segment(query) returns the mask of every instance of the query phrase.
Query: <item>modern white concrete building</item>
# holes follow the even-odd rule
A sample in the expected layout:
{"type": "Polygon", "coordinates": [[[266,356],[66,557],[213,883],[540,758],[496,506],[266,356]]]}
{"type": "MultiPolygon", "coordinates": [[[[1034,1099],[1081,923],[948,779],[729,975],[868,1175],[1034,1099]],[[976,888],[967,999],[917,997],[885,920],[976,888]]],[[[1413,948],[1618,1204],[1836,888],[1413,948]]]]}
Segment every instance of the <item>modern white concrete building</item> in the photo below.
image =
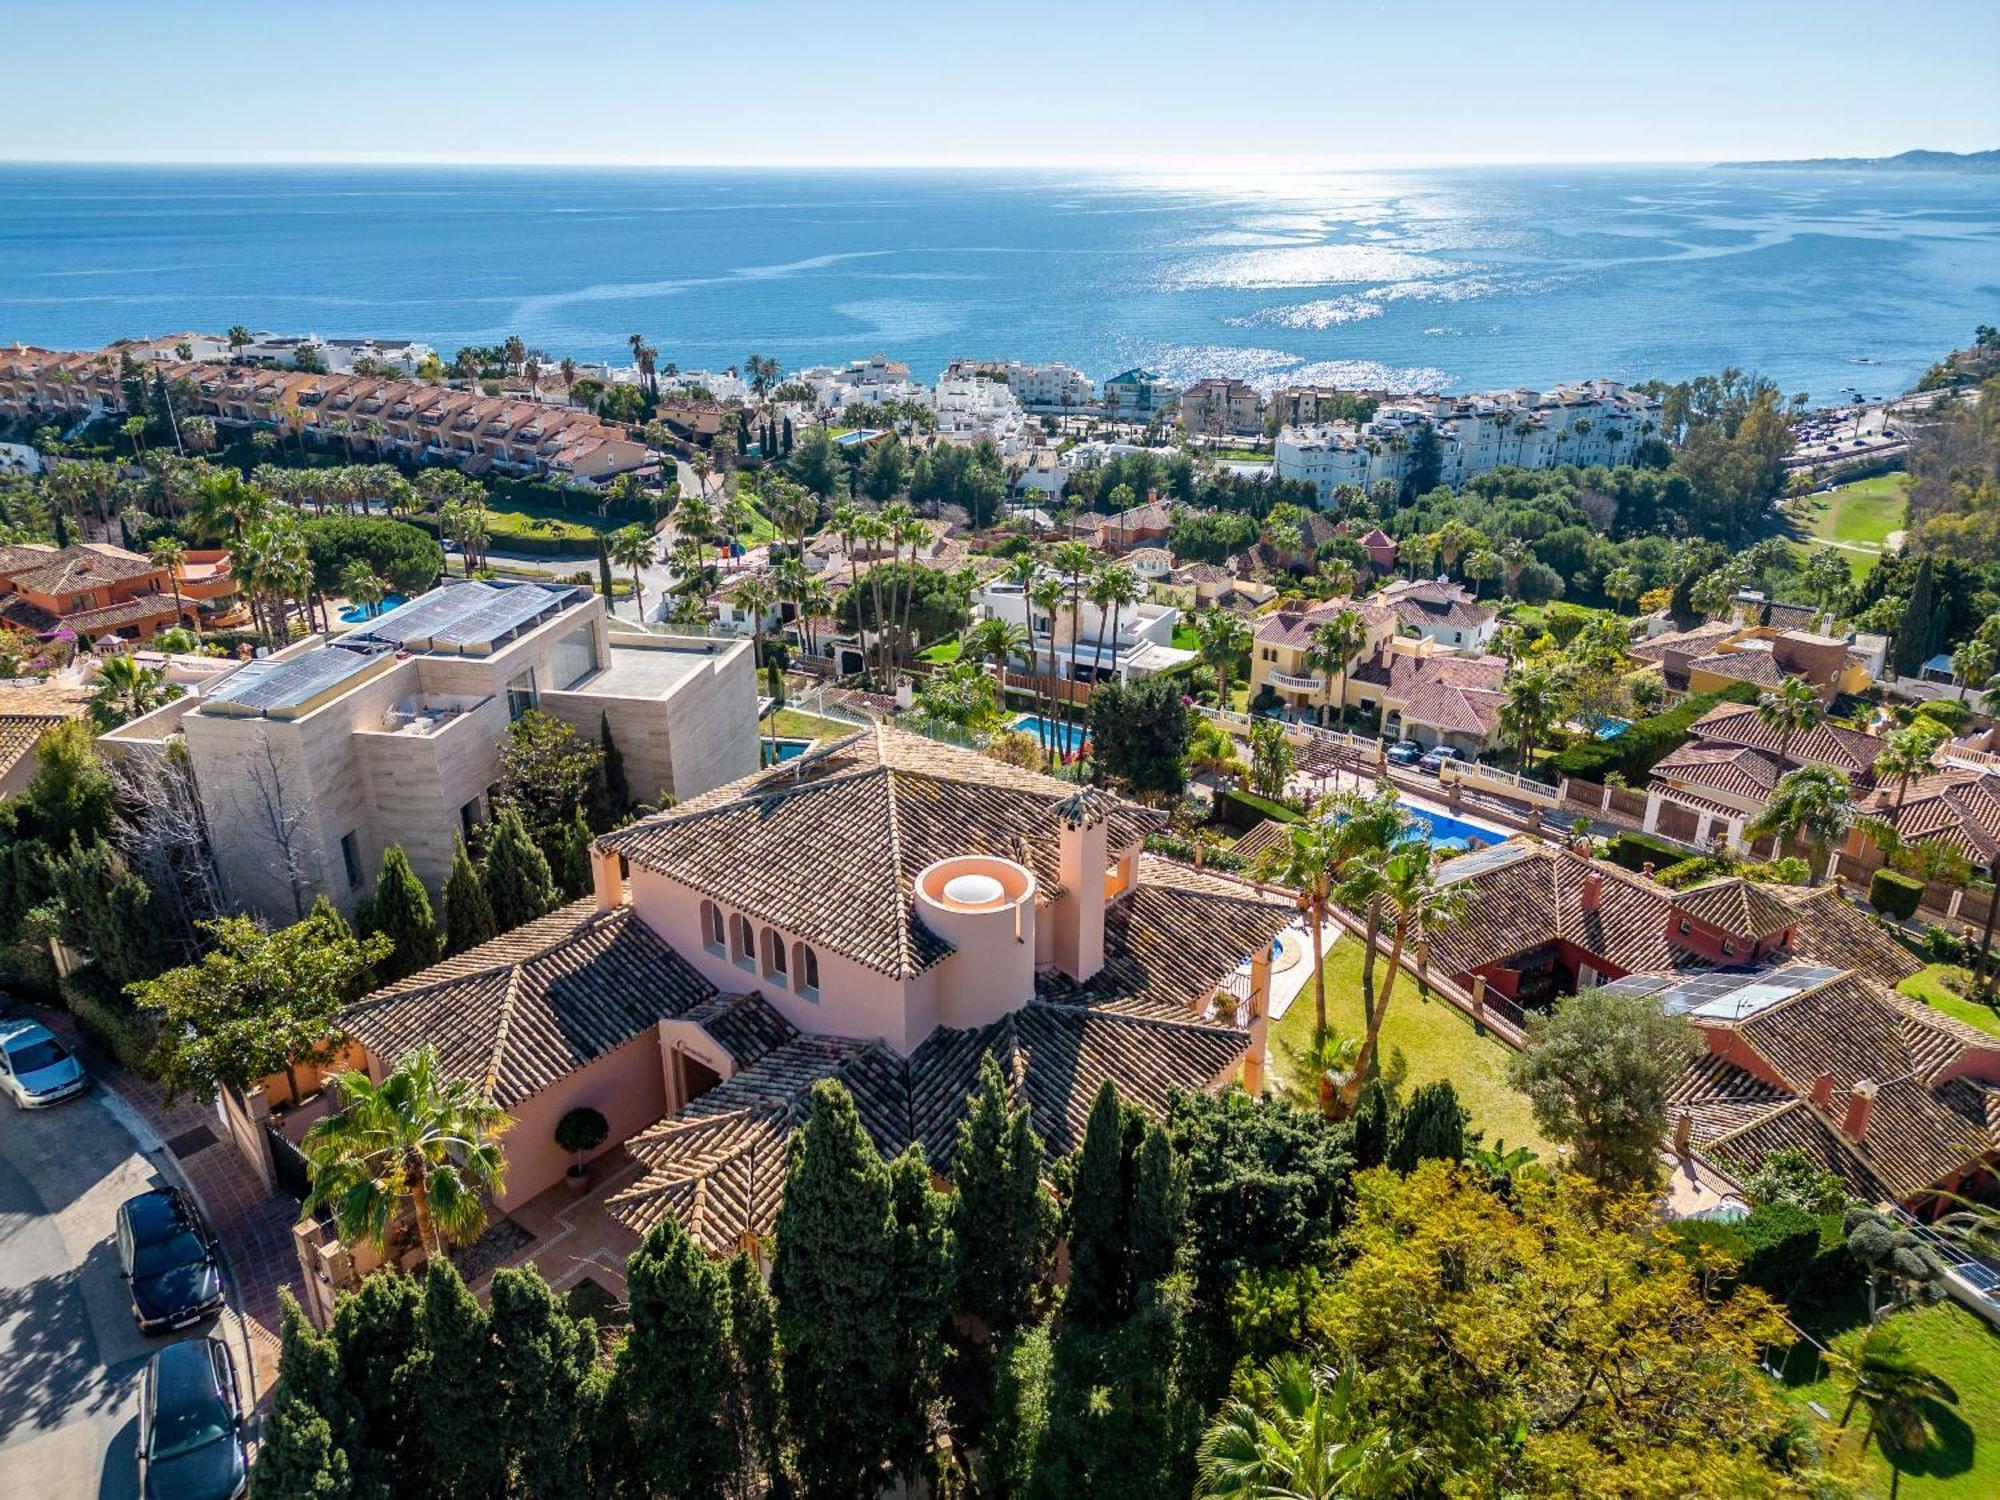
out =
{"type": "Polygon", "coordinates": [[[386,847],[401,844],[419,878],[436,890],[447,874],[455,842],[489,815],[508,726],[532,708],[563,720],[592,742],[608,720],[634,798],[685,800],[757,769],[756,686],[748,642],[613,632],[599,596],[574,586],[461,582],[446,584],[335,639],[317,637],[245,665],[203,692],[133,721],[99,739],[108,754],[159,750],[176,734],[186,747],[225,894],[279,922],[292,920],[322,890],[347,912],[369,892],[386,847]]]}
{"type": "Polygon", "coordinates": [[[1096,400],[1093,383],[1076,367],[1058,362],[1039,365],[1013,361],[954,360],[945,373],[946,378],[977,376],[1004,381],[1024,408],[1035,412],[1076,410],[1090,406],[1096,400]]]}
{"type": "Polygon", "coordinates": [[[1143,602],[1116,612],[1116,631],[1109,613],[1084,600],[1077,607],[1073,643],[1071,612],[1066,604],[1047,614],[1034,609],[1021,583],[999,577],[984,584],[972,597],[976,610],[985,616],[1002,618],[1029,631],[1036,656],[1043,663],[1053,658],[1059,678],[1087,683],[1097,680],[1128,681],[1192,661],[1197,653],[1171,645],[1182,611],[1168,604],[1143,602]]]}

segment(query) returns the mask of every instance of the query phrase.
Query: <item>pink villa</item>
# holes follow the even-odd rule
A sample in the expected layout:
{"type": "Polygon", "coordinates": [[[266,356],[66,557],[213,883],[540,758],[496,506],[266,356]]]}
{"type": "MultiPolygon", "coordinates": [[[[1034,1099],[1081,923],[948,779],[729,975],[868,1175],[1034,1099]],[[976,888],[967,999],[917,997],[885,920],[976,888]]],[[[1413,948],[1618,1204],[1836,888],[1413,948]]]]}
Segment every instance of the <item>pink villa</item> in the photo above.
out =
{"type": "Polygon", "coordinates": [[[554,1143],[556,1122],[579,1105],[599,1110],[611,1128],[600,1154],[623,1152],[597,1203],[633,1239],[670,1213],[717,1255],[753,1245],[770,1231],[785,1182],[787,1138],[818,1078],[844,1080],[876,1142],[890,1154],[917,1142],[943,1171],[982,1057],[995,1055],[1053,1154],[1074,1149],[1101,1084],[1157,1115],[1174,1088],[1262,1087],[1272,941],[1294,915],[1289,900],[1140,852],[1162,815],[921,737],[877,726],[600,838],[594,850],[595,895],[362,999],[345,1017],[355,1056],[376,1077],[412,1048],[431,1043],[454,1074],[479,1083],[512,1117],[503,1216],[562,1182],[570,1159],[554,1143]]]}

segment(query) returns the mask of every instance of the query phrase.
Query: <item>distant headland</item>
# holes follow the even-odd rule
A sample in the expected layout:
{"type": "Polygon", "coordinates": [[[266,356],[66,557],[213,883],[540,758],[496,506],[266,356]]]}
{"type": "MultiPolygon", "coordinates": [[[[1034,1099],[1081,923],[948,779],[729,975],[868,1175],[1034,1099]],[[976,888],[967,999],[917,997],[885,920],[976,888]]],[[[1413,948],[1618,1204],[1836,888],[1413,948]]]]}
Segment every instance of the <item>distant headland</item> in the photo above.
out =
{"type": "Polygon", "coordinates": [[[1964,153],[1918,149],[1884,157],[1832,157],[1800,159],[1717,162],[1718,167],[1741,169],[1772,168],[1818,170],[1948,171],[1981,173],[2000,173],[2000,149],[1964,153]]]}

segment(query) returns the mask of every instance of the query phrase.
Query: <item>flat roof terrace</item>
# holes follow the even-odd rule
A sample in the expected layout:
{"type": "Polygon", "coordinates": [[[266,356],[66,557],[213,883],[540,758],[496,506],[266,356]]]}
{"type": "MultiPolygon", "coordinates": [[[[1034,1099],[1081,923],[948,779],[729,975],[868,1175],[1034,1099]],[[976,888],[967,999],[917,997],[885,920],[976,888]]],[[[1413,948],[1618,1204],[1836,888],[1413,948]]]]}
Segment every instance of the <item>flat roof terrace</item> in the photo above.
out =
{"type": "Polygon", "coordinates": [[[688,679],[710,668],[721,656],[738,647],[747,648],[747,642],[689,637],[642,637],[624,634],[611,636],[607,664],[565,691],[622,698],[663,698],[688,679]]]}

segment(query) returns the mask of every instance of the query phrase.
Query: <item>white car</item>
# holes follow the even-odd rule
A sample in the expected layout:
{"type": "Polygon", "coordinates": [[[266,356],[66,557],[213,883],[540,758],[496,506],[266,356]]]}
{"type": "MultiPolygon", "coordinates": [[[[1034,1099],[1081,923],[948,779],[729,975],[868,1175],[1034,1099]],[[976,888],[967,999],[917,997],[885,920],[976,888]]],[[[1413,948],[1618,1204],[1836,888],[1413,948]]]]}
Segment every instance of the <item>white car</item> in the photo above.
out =
{"type": "Polygon", "coordinates": [[[39,1023],[22,1019],[0,1021],[0,1084],[21,1109],[45,1108],[86,1091],[90,1081],[77,1059],[63,1043],[39,1023]]]}

